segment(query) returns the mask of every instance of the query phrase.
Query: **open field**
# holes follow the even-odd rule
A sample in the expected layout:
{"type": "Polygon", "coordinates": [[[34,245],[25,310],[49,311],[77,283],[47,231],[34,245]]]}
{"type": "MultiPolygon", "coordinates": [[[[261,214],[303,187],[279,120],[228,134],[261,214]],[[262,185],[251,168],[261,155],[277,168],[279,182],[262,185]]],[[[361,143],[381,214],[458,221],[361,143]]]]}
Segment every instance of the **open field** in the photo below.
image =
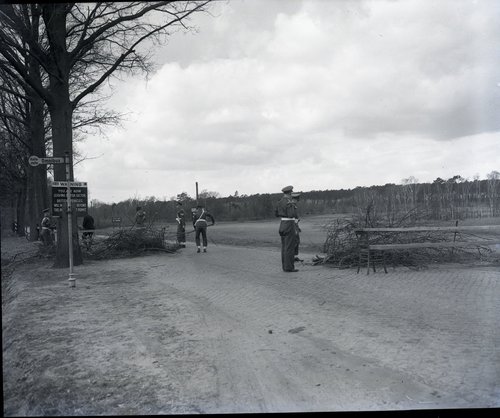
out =
{"type": "MultiPolygon", "coordinates": [[[[209,227],[208,232],[209,242],[213,245],[222,244],[242,246],[258,246],[279,248],[281,244],[278,233],[279,219],[239,222],[233,222],[227,221],[217,222],[213,227],[209,227]]],[[[315,253],[322,252],[327,234],[326,228],[328,224],[338,217],[344,217],[349,215],[338,214],[340,215],[320,215],[303,217],[300,222],[300,226],[302,230],[301,237],[301,248],[306,251],[315,253]]],[[[174,241],[177,227],[175,222],[167,223],[159,222],[154,224],[154,228],[166,227],[166,238],[174,241]]],[[[188,221],[186,225],[187,240],[194,242],[194,234],[192,224],[188,221]]],[[[107,236],[117,229],[109,227],[95,231],[97,235],[107,236]]],[[[128,228],[131,226],[122,226],[128,228]]]]}
{"type": "MultiPolygon", "coordinates": [[[[500,368],[499,364],[500,270],[499,265],[434,265],[418,272],[401,267],[388,273],[356,274],[356,269],[338,270],[309,262],[316,252],[304,249],[298,273],[288,274],[281,271],[277,222],[271,222],[217,223],[210,231],[209,253],[196,254],[192,233],[187,247],[173,254],[159,254],[114,260],[88,261],[75,268],[76,288],[68,287],[68,269],[52,269],[50,260],[30,257],[37,247],[23,238],[2,238],[2,260],[17,260],[6,265],[12,273],[6,276],[2,262],[2,317],[4,416],[67,415],[130,415],[208,413],[416,410],[500,407],[500,368]]],[[[318,217],[301,221],[303,236],[311,241],[313,249],[322,244],[322,227],[329,219],[318,217]]]]}
{"type": "MultiPolygon", "coordinates": [[[[208,229],[209,242],[213,245],[222,244],[242,246],[280,248],[280,240],[278,235],[279,219],[239,222],[218,222],[208,229]]],[[[300,247],[303,251],[316,254],[323,252],[323,246],[327,237],[327,229],[329,224],[340,218],[350,219],[352,215],[348,214],[331,214],[329,215],[311,215],[301,217],[300,226],[302,231],[300,236],[301,242],[300,247]]],[[[500,225],[500,218],[478,218],[474,219],[467,219],[459,221],[459,225],[500,225]]],[[[175,240],[176,223],[156,223],[157,228],[167,227],[167,238],[175,240]]],[[[455,221],[431,221],[427,225],[438,226],[455,226],[455,221]]],[[[187,221],[186,231],[188,240],[194,242],[194,235],[192,225],[187,221]]],[[[108,235],[112,233],[113,228],[97,230],[97,234],[108,235]]]]}
{"type": "MultiPolygon", "coordinates": [[[[280,248],[280,241],[278,233],[279,219],[274,220],[242,222],[241,223],[229,222],[224,222],[218,223],[208,231],[210,237],[214,243],[219,243],[231,245],[252,246],[259,246],[280,248]]],[[[302,218],[299,224],[301,229],[301,250],[308,252],[319,253],[323,251],[323,246],[327,236],[326,225],[337,217],[334,215],[324,215],[320,216],[312,216],[302,218]]]]}

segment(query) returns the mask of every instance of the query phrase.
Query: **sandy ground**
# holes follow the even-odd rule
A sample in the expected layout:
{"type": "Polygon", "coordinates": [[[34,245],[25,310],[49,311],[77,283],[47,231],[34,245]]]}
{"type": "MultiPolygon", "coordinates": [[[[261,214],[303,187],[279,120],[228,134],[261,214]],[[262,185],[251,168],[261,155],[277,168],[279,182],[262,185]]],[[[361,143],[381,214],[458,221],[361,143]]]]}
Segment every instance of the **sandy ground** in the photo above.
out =
{"type": "Polygon", "coordinates": [[[68,287],[68,270],[51,268],[50,260],[27,258],[36,246],[20,238],[2,238],[2,261],[10,258],[23,247],[26,251],[20,258],[11,275],[2,281],[2,320],[4,416],[64,415],[127,415],[266,412],[409,410],[500,407],[500,266],[439,265],[418,271],[401,268],[373,274],[356,274],[356,269],[340,270],[311,264],[315,252],[303,253],[298,273],[282,273],[279,249],[276,245],[224,245],[211,242],[207,253],[196,254],[193,242],[175,254],[159,254],[118,260],[88,261],[75,268],[76,288],[68,287]]]}

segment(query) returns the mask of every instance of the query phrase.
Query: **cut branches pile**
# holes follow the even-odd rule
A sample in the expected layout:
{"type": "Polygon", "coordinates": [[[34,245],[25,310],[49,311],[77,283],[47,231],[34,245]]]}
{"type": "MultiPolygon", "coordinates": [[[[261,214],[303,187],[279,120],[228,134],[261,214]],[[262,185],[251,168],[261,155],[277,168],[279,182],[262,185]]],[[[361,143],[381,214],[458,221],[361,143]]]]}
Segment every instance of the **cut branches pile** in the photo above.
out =
{"type": "MultiPolygon", "coordinates": [[[[358,240],[355,230],[362,228],[394,228],[422,226],[425,216],[416,217],[413,211],[396,216],[392,215],[391,219],[372,216],[370,205],[364,213],[360,213],[350,219],[335,219],[329,224],[325,225],[327,236],[324,246],[325,256],[321,263],[326,263],[338,268],[349,268],[358,266],[359,261],[358,240]]],[[[479,245],[468,248],[452,247],[446,248],[440,247],[404,249],[385,251],[387,265],[402,266],[416,269],[425,268],[428,264],[452,262],[468,263],[477,261],[496,262],[499,258],[489,247],[479,245]]],[[[395,232],[374,234],[370,236],[369,245],[384,244],[433,243],[448,241],[464,242],[477,240],[478,236],[473,234],[444,232],[438,231],[420,231],[399,233],[395,232]]],[[[374,251],[375,258],[381,255],[374,251]]]]}
{"type": "Polygon", "coordinates": [[[327,255],[323,258],[322,263],[326,263],[333,264],[337,267],[342,268],[348,268],[357,264],[358,257],[357,250],[357,240],[355,232],[354,232],[357,227],[353,221],[348,219],[336,219],[324,226],[327,232],[327,237],[325,242],[323,251],[327,255]]]}
{"type": "Polygon", "coordinates": [[[165,240],[165,228],[160,229],[149,227],[147,228],[139,228],[121,229],[112,233],[110,236],[102,240],[96,240],[85,252],[87,257],[91,259],[100,259],[121,258],[141,255],[147,252],[156,251],[161,252],[174,253],[180,246],[176,243],[170,243],[165,240]]]}

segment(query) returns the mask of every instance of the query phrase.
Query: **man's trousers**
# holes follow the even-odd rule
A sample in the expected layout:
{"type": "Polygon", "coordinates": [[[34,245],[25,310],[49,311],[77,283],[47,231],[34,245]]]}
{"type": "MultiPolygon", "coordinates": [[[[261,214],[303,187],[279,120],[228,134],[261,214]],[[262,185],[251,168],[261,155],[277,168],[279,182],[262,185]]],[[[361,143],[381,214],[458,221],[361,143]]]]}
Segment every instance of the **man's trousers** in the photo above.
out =
{"type": "Polygon", "coordinates": [[[294,262],[296,242],[296,235],[294,232],[290,232],[290,233],[281,237],[281,251],[282,267],[284,271],[289,271],[294,270],[294,262]]]}
{"type": "Polygon", "coordinates": [[[207,226],[196,226],[195,231],[195,241],[197,246],[199,247],[200,245],[200,234],[201,234],[203,242],[203,246],[206,247],[207,247],[207,226]]]}

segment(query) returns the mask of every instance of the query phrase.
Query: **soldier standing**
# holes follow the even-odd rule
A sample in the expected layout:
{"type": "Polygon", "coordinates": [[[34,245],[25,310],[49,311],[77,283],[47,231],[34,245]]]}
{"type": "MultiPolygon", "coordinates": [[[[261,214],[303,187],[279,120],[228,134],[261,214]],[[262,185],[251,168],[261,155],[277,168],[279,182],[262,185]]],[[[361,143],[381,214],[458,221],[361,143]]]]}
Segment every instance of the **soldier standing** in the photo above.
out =
{"type": "Polygon", "coordinates": [[[207,243],[208,245],[207,236],[207,226],[208,228],[207,218],[211,218],[211,225],[215,225],[215,221],[212,215],[200,204],[198,204],[196,209],[193,213],[193,226],[195,229],[195,240],[197,247],[197,252],[200,253],[201,249],[200,235],[202,236],[203,242],[203,252],[207,252],[207,243]]]}
{"type": "Polygon", "coordinates": [[[186,239],[185,226],[185,213],[183,208],[182,207],[182,202],[180,201],[176,201],[177,207],[176,222],[177,220],[177,241],[181,248],[185,248],[186,247],[185,243],[186,239]]]}
{"type": "MultiPolygon", "coordinates": [[[[294,252],[294,261],[304,261],[299,258],[299,254],[300,234],[301,230],[299,226],[299,221],[301,220],[297,218],[295,222],[296,234],[296,244],[294,252]]],[[[293,204],[294,204],[296,211],[297,215],[298,214],[297,205],[298,202],[302,193],[300,192],[292,192],[291,195],[293,204]]]]}
{"type": "Polygon", "coordinates": [[[52,236],[51,231],[51,224],[50,211],[47,207],[47,209],[43,210],[43,218],[41,222],[41,239],[43,243],[45,246],[49,246],[53,244],[52,236]]]}
{"type": "Polygon", "coordinates": [[[292,200],[291,194],[293,190],[293,186],[287,186],[282,189],[283,195],[281,199],[278,202],[275,213],[277,217],[281,217],[281,220],[279,228],[279,234],[281,237],[281,255],[283,272],[295,272],[299,271],[294,266],[295,249],[297,240],[296,225],[297,214],[296,207],[292,200]]]}
{"type": "Polygon", "coordinates": [[[136,225],[140,228],[144,228],[145,226],[146,213],[145,212],[142,208],[141,206],[137,206],[136,210],[135,221],[136,225]]]}

